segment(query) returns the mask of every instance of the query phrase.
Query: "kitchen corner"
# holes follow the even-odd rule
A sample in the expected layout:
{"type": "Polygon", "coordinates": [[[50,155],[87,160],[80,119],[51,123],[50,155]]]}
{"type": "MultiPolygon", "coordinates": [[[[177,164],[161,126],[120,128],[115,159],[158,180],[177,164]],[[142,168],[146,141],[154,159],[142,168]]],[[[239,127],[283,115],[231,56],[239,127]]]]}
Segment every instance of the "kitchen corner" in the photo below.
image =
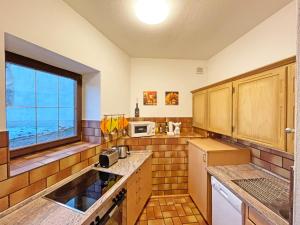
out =
{"type": "Polygon", "coordinates": [[[6,225],[13,224],[63,224],[89,224],[94,221],[97,215],[104,209],[107,202],[112,201],[112,199],[116,193],[125,187],[128,180],[143,164],[147,159],[151,158],[152,153],[149,151],[140,151],[138,152],[132,152],[126,159],[121,159],[116,163],[107,169],[90,166],[79,172],[56,184],[35,195],[18,205],[0,214],[0,224],[6,225]],[[56,189],[73,180],[92,169],[122,175],[123,177],[90,208],[85,213],[81,213],[61,205],[44,197],[42,197],[56,189]]]}

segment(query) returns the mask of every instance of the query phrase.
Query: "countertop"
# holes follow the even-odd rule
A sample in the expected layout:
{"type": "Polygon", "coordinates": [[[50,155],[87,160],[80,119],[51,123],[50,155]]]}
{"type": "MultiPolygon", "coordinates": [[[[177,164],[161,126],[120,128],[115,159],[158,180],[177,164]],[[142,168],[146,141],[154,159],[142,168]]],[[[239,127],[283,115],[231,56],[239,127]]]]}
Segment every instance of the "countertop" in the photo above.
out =
{"type": "Polygon", "coordinates": [[[237,145],[226,143],[216,139],[208,138],[198,138],[194,139],[188,140],[189,143],[194,145],[205,151],[209,152],[210,151],[228,151],[244,149],[246,148],[238,145],[237,145]]]}
{"type": "Polygon", "coordinates": [[[289,186],[289,182],[261,169],[251,164],[244,164],[242,165],[216,166],[207,168],[208,172],[217,179],[234,193],[245,203],[253,208],[264,218],[270,223],[276,225],[288,225],[288,221],[285,220],[278,215],[274,212],[241,188],[232,181],[238,179],[263,178],[280,179],[280,183],[281,183],[288,188],[289,186]]]}
{"type": "Polygon", "coordinates": [[[106,169],[102,168],[95,168],[90,166],[79,172],[33,196],[17,205],[1,213],[0,214],[0,224],[3,225],[58,225],[64,225],[85,224],[90,218],[94,218],[97,210],[99,212],[104,206],[107,201],[111,200],[114,194],[124,187],[128,179],[146,160],[152,156],[152,151],[140,151],[138,152],[132,152],[131,155],[124,159],[120,159],[117,163],[106,169]],[[73,210],[63,206],[51,200],[42,197],[93,168],[102,171],[123,175],[124,176],[90,208],[84,213],[73,210]]]}

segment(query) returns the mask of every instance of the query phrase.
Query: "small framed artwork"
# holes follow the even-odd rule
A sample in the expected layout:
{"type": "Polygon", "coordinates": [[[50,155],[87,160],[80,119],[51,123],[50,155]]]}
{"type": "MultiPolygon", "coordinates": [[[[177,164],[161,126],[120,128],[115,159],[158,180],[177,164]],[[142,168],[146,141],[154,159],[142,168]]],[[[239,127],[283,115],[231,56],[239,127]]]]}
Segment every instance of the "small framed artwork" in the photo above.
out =
{"type": "Polygon", "coordinates": [[[179,92],[177,91],[168,91],[166,92],[165,93],[165,104],[168,105],[179,105],[179,92]]]}
{"type": "Polygon", "coordinates": [[[144,105],[157,105],[157,92],[155,91],[144,91],[143,94],[143,101],[144,105]]]}

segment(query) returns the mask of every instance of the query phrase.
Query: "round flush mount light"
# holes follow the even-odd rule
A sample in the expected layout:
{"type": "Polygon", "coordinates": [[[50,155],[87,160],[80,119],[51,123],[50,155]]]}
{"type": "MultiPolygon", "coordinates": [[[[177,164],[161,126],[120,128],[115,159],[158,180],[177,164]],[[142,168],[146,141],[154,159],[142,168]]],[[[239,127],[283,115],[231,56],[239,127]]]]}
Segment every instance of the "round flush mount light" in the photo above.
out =
{"type": "Polygon", "coordinates": [[[143,22],[147,24],[158,24],[164,21],[167,17],[169,13],[169,6],[166,1],[167,0],[138,0],[136,1],[135,10],[136,16],[143,22]]]}

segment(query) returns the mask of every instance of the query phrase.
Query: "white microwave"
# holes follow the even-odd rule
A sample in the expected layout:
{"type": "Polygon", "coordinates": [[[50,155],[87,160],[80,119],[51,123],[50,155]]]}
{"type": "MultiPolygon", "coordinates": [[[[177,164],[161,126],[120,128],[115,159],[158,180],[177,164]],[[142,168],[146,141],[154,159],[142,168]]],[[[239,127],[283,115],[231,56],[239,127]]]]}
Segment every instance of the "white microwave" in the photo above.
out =
{"type": "Polygon", "coordinates": [[[155,122],[145,121],[132,121],[134,122],[129,122],[128,131],[128,135],[131,137],[138,137],[151,136],[155,135],[155,122]]]}

